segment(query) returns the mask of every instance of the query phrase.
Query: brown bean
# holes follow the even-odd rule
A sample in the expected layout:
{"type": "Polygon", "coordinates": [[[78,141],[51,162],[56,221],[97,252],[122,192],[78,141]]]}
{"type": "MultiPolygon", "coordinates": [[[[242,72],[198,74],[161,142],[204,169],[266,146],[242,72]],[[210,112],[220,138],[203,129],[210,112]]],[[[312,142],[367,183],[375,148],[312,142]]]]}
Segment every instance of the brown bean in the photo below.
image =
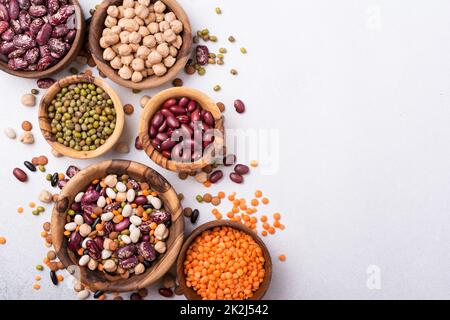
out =
{"type": "Polygon", "coordinates": [[[158,291],[160,295],[165,297],[168,298],[173,296],[174,295],[173,292],[170,288],[160,288],[158,291]]]}
{"type": "Polygon", "coordinates": [[[212,173],[211,174],[209,177],[209,181],[212,183],[217,183],[221,178],[222,180],[223,174],[224,173],[220,170],[217,170],[212,173]]]}
{"type": "Polygon", "coordinates": [[[230,173],[230,179],[234,182],[238,184],[241,184],[242,183],[244,179],[242,178],[244,177],[239,174],[235,172],[231,172],[233,173],[230,173]]]}
{"type": "Polygon", "coordinates": [[[134,111],[134,107],[130,104],[125,104],[123,107],[124,113],[128,115],[131,115],[134,111]]]}
{"type": "Polygon", "coordinates": [[[245,112],[245,104],[240,100],[238,99],[234,101],[234,106],[236,110],[236,112],[241,113],[245,112]]]}
{"type": "Polygon", "coordinates": [[[26,182],[28,180],[28,176],[27,175],[22,169],[18,168],[14,168],[13,173],[13,174],[18,180],[22,182],[26,182]]]}
{"type": "Polygon", "coordinates": [[[242,164],[238,164],[234,167],[234,171],[240,175],[244,175],[248,173],[250,169],[249,168],[248,166],[242,164]]]}
{"type": "Polygon", "coordinates": [[[186,109],[178,105],[173,105],[175,106],[171,106],[169,109],[173,114],[177,116],[178,115],[183,115],[187,113],[186,109]]]}
{"type": "Polygon", "coordinates": [[[21,125],[22,129],[25,131],[31,131],[33,127],[31,123],[32,122],[27,121],[23,121],[21,125]]]}
{"type": "Polygon", "coordinates": [[[135,148],[138,150],[143,150],[143,146],[140,140],[139,136],[137,136],[135,140],[135,148]]]}
{"type": "Polygon", "coordinates": [[[187,107],[187,111],[190,112],[192,112],[197,109],[197,105],[196,101],[192,100],[188,103],[187,107]]]}

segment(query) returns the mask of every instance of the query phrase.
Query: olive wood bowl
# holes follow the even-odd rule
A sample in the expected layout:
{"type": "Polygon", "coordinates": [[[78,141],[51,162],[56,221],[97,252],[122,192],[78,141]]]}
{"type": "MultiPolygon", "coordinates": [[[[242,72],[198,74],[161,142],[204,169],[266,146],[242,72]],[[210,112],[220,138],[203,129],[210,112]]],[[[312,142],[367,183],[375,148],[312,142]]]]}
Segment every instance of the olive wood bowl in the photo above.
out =
{"type": "Polygon", "coordinates": [[[79,267],[80,282],[94,291],[99,290],[107,292],[124,292],[137,290],[148,286],[164,276],[176,260],[181,248],[184,237],[184,219],[182,213],[182,207],[176,192],[167,180],[154,170],[142,164],[126,160],[107,160],[90,166],[76,174],[63,188],[53,209],[51,223],[52,242],[57,255],[65,267],[73,270],[73,266],[78,266],[78,260],[76,254],[67,247],[67,238],[63,234],[67,216],[66,212],[70,207],[77,193],[87,188],[92,180],[103,177],[109,174],[126,174],[139,181],[148,183],[152,189],[158,192],[166,210],[172,214],[172,223],[167,241],[167,251],[158,258],[146,272],[140,275],[131,275],[129,279],[124,279],[117,275],[111,275],[97,270],[92,271],[85,267],[79,267]]]}
{"type": "Polygon", "coordinates": [[[191,245],[198,236],[205,231],[218,227],[230,227],[242,231],[247,234],[250,235],[261,248],[265,259],[264,269],[265,267],[265,277],[259,288],[254,293],[253,297],[248,300],[261,300],[264,296],[269,287],[272,276],[272,263],[270,254],[265,244],[259,236],[252,230],[240,223],[228,220],[215,220],[201,225],[192,231],[192,233],[188,236],[183,245],[177,261],[177,279],[185,297],[190,300],[201,300],[202,298],[191,288],[186,286],[186,280],[184,272],[184,261],[188,250],[191,245]]]}
{"type": "Polygon", "coordinates": [[[66,156],[79,159],[88,159],[97,157],[105,153],[115,145],[121,136],[124,126],[124,111],[119,97],[116,93],[105,81],[86,74],[82,74],[80,75],[68,76],[56,82],[50,87],[40,101],[38,116],[39,114],[39,125],[42,133],[45,139],[53,149],[66,156]],[[107,139],[103,145],[96,149],[91,151],[78,151],[72,148],[66,146],[56,141],[54,136],[51,131],[51,121],[48,117],[47,110],[48,106],[56,95],[62,88],[74,83],[81,83],[91,83],[102,88],[111,98],[116,112],[116,125],[113,134],[107,139]]]}
{"type": "Polygon", "coordinates": [[[13,70],[9,67],[7,62],[0,60],[0,70],[15,76],[23,78],[44,78],[56,73],[62,70],[68,66],[77,56],[84,44],[84,37],[86,28],[85,25],[85,20],[83,12],[77,0],[69,0],[68,2],[74,5],[75,9],[75,21],[76,25],[75,27],[77,31],[76,36],[69,51],[58,63],[47,69],[42,71],[27,71],[13,70]]]}
{"type": "Polygon", "coordinates": [[[146,153],[155,163],[164,168],[176,172],[194,172],[214,162],[214,150],[223,150],[224,142],[224,119],[220,110],[212,99],[205,94],[198,90],[186,87],[174,87],[160,92],[149,100],[140,115],[139,138],[146,153]],[[161,109],[164,102],[171,98],[180,98],[187,97],[196,101],[204,109],[212,113],[215,120],[215,128],[221,132],[222,137],[216,137],[210,148],[206,148],[202,158],[194,162],[179,162],[171,160],[163,156],[160,152],[155,149],[151,143],[151,138],[149,134],[150,122],[157,111],[161,109]]]}
{"type": "Polygon", "coordinates": [[[174,79],[181,70],[183,70],[189,58],[193,42],[192,37],[192,29],[187,15],[183,8],[174,0],[161,0],[176,16],[183,24],[183,30],[181,34],[183,42],[182,46],[178,51],[177,60],[173,66],[169,68],[166,74],[160,77],[153,75],[145,78],[140,82],[136,83],[129,80],[122,79],[116,70],[111,67],[109,62],[103,59],[103,53],[104,49],[100,47],[99,42],[104,28],[104,24],[107,14],[107,8],[111,5],[121,5],[124,0],[104,0],[97,8],[91,20],[89,31],[89,47],[98,69],[110,79],[120,85],[129,88],[139,90],[148,89],[158,87],[174,79]]]}

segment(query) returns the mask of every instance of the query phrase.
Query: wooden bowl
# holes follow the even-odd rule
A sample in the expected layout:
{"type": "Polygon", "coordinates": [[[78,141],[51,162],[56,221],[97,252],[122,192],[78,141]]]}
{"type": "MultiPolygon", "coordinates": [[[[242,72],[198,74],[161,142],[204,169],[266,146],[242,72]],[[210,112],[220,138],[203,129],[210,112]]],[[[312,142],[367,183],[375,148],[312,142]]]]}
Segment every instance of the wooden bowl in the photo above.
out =
{"type": "Polygon", "coordinates": [[[177,260],[177,279],[185,297],[190,300],[201,300],[202,298],[191,288],[186,286],[186,280],[184,272],[184,261],[189,248],[193,242],[202,232],[218,227],[230,227],[241,231],[251,236],[261,248],[265,259],[265,277],[259,288],[249,300],[259,300],[263,298],[270,285],[272,274],[272,263],[270,254],[265,244],[257,234],[247,227],[240,223],[228,220],[215,220],[201,225],[192,231],[192,233],[188,236],[183,245],[177,260]]]}
{"type": "Polygon", "coordinates": [[[158,77],[154,75],[143,79],[141,82],[137,83],[123,79],[118,75],[117,71],[111,67],[109,62],[103,59],[103,53],[104,49],[100,47],[99,42],[104,28],[104,22],[107,15],[107,8],[111,5],[121,5],[124,0],[104,0],[97,8],[91,20],[89,32],[89,47],[98,69],[104,73],[108,78],[122,86],[139,90],[148,89],[158,87],[174,79],[181,70],[183,70],[189,58],[193,42],[192,37],[192,31],[189,19],[183,8],[174,0],[161,0],[177,17],[183,24],[183,31],[181,35],[183,42],[182,46],[178,51],[177,61],[167,72],[164,76],[158,77]]]}
{"type": "Polygon", "coordinates": [[[105,153],[115,145],[119,139],[122,133],[124,125],[124,112],[120,99],[113,89],[104,81],[98,78],[84,74],[79,75],[69,76],[54,83],[47,91],[40,101],[39,110],[39,126],[44,137],[53,149],[66,156],[79,159],[87,159],[97,157],[105,153]],[[47,107],[55,96],[62,88],[74,83],[91,83],[100,87],[109,95],[113,102],[116,113],[116,126],[112,135],[108,138],[104,144],[95,150],[89,151],[78,151],[57,142],[51,131],[50,119],[48,118],[47,107]]]}
{"type": "Polygon", "coordinates": [[[101,290],[107,292],[123,292],[137,290],[153,283],[162,277],[166,273],[176,260],[181,248],[184,237],[184,218],[182,214],[182,207],[175,191],[166,179],[152,169],[142,164],[136,162],[123,160],[108,160],[90,166],[75,175],[63,188],[53,209],[51,223],[52,242],[58,257],[65,267],[78,266],[78,260],[75,253],[67,247],[67,239],[63,234],[66,221],[66,212],[70,207],[77,193],[88,187],[92,180],[114,173],[119,175],[126,174],[139,181],[147,182],[153,190],[158,192],[166,210],[172,213],[172,223],[167,241],[167,251],[157,259],[147,271],[140,275],[133,275],[127,279],[123,279],[118,275],[111,275],[98,271],[92,271],[85,267],[80,267],[80,281],[92,290],[101,290]]]}
{"type": "Polygon", "coordinates": [[[77,0],[69,0],[68,2],[74,5],[75,9],[75,20],[77,32],[76,36],[69,51],[58,63],[51,67],[45,70],[41,71],[19,71],[13,70],[9,67],[7,62],[0,60],[0,70],[8,73],[12,75],[24,78],[44,78],[49,76],[62,70],[68,66],[76,57],[84,44],[85,24],[85,20],[83,12],[77,0]]]}
{"type": "Polygon", "coordinates": [[[212,99],[203,93],[195,89],[184,87],[175,87],[162,91],[150,99],[141,113],[139,129],[139,136],[143,147],[148,156],[157,164],[162,167],[171,171],[178,172],[194,172],[212,163],[214,159],[213,151],[222,149],[224,145],[224,119],[220,110],[212,99]],[[151,138],[149,135],[150,122],[156,112],[161,109],[164,102],[171,98],[180,98],[187,97],[196,100],[199,105],[204,109],[212,113],[215,120],[215,128],[222,133],[222,137],[216,137],[209,152],[205,151],[202,158],[194,162],[178,162],[168,159],[155,149],[151,143],[151,138]]]}

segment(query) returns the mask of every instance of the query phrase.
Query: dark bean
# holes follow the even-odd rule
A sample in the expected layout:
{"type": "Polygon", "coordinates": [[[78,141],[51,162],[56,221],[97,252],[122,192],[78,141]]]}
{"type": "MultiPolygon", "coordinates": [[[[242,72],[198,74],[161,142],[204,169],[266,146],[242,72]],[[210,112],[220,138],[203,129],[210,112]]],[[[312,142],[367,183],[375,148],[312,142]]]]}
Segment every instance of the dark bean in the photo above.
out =
{"type": "Polygon", "coordinates": [[[0,20],[8,22],[10,20],[9,13],[9,12],[6,6],[2,3],[0,3],[0,20]]]}
{"type": "Polygon", "coordinates": [[[191,223],[194,224],[196,223],[199,217],[199,211],[198,209],[194,209],[191,214],[190,219],[191,223]]]}
{"type": "Polygon", "coordinates": [[[245,104],[240,100],[238,99],[234,101],[234,106],[236,110],[236,112],[241,113],[245,112],[245,104]]]}
{"type": "Polygon", "coordinates": [[[192,112],[197,109],[197,105],[196,101],[192,100],[188,103],[187,107],[187,111],[190,112],[192,112]]]}
{"type": "Polygon", "coordinates": [[[168,109],[175,115],[183,115],[187,113],[185,112],[187,112],[185,108],[178,106],[174,105],[176,106],[172,106],[168,109]]]}
{"type": "Polygon", "coordinates": [[[163,108],[168,108],[174,105],[176,105],[177,101],[176,99],[172,98],[170,99],[169,99],[163,104],[163,108]]]}
{"type": "Polygon", "coordinates": [[[230,179],[234,182],[238,184],[241,184],[242,183],[244,179],[243,176],[235,172],[231,172],[233,173],[230,173],[230,179]]]}
{"type": "Polygon", "coordinates": [[[47,10],[45,6],[43,5],[32,5],[29,9],[29,14],[34,17],[42,17],[47,14],[47,10]]]}
{"type": "Polygon", "coordinates": [[[26,182],[28,180],[28,176],[27,175],[22,169],[18,168],[14,168],[13,173],[13,174],[18,180],[22,182],[26,182]]]}
{"type": "Polygon", "coordinates": [[[55,172],[52,176],[51,181],[51,185],[52,187],[56,187],[59,180],[59,176],[57,172],[55,172]]]}
{"type": "Polygon", "coordinates": [[[168,109],[163,109],[159,112],[165,117],[174,116],[174,114],[168,109]]]}
{"type": "Polygon", "coordinates": [[[196,122],[200,121],[201,119],[201,114],[200,110],[194,110],[191,114],[191,121],[195,123],[196,122]]]}
{"type": "Polygon", "coordinates": [[[51,37],[53,28],[51,24],[49,23],[45,23],[37,34],[36,37],[36,43],[41,46],[47,44],[47,43],[50,38],[51,37]]]}
{"type": "Polygon", "coordinates": [[[183,97],[179,100],[178,105],[178,106],[182,108],[186,108],[187,106],[190,101],[190,99],[186,97],[183,97]]]}
{"type": "Polygon", "coordinates": [[[58,281],[57,277],[56,272],[52,270],[51,272],[50,270],[50,278],[53,284],[56,286],[58,285],[58,281]]]}
{"type": "Polygon", "coordinates": [[[143,146],[140,140],[139,136],[137,136],[135,140],[135,148],[138,150],[143,150],[143,146]]]}
{"type": "Polygon", "coordinates": [[[198,45],[196,48],[196,57],[197,63],[201,65],[205,65],[208,63],[209,57],[209,52],[208,47],[207,47],[203,45],[198,45]]]}
{"type": "Polygon", "coordinates": [[[166,118],[167,122],[167,123],[170,127],[175,129],[179,127],[180,125],[179,121],[173,116],[170,116],[166,118]]]}
{"type": "Polygon", "coordinates": [[[97,299],[103,295],[105,293],[103,292],[104,291],[98,290],[94,293],[93,297],[96,299],[97,299]]]}
{"type": "Polygon", "coordinates": [[[248,166],[242,164],[238,164],[234,167],[234,171],[239,174],[242,175],[244,175],[248,173],[250,169],[249,168],[248,166]]]}
{"type": "Polygon", "coordinates": [[[31,163],[32,162],[26,161],[24,163],[25,167],[28,167],[26,168],[33,172],[36,172],[37,170],[36,166],[31,163]]]}
{"type": "Polygon", "coordinates": [[[167,122],[165,119],[162,124],[158,129],[158,132],[165,132],[167,129],[167,122]]]}
{"type": "Polygon", "coordinates": [[[173,296],[173,291],[169,288],[160,288],[158,291],[161,296],[168,298],[173,296]]]}
{"type": "Polygon", "coordinates": [[[164,120],[164,116],[159,112],[157,112],[153,118],[151,122],[151,126],[158,128],[163,124],[164,120]]]}
{"type": "Polygon", "coordinates": [[[139,207],[139,205],[143,205],[147,204],[148,200],[146,196],[140,195],[141,196],[137,196],[134,201],[139,207]]]}
{"type": "Polygon", "coordinates": [[[149,134],[151,138],[157,137],[156,136],[158,133],[158,131],[156,127],[151,126],[149,130],[149,134]]]}
{"type": "MultiPolygon", "coordinates": [[[[57,81],[51,78],[42,78],[37,80],[37,84],[38,88],[43,89],[47,89],[57,81]]],[[[42,53],[41,54],[42,56],[42,53]]]]}
{"type": "Polygon", "coordinates": [[[139,294],[135,292],[136,293],[132,293],[130,296],[130,300],[142,300],[142,298],[139,294]]]}
{"type": "Polygon", "coordinates": [[[156,136],[156,138],[160,141],[164,141],[168,139],[170,137],[165,133],[158,133],[156,136]]]}
{"type": "Polygon", "coordinates": [[[165,151],[166,150],[171,150],[177,143],[177,142],[172,140],[172,139],[169,138],[167,139],[161,143],[161,150],[165,151]]]}
{"type": "Polygon", "coordinates": [[[209,177],[209,181],[212,183],[217,183],[221,178],[222,180],[223,174],[224,173],[220,170],[217,170],[212,173],[211,174],[209,177]]]}
{"type": "Polygon", "coordinates": [[[203,121],[208,125],[212,127],[213,125],[214,127],[214,118],[211,112],[207,111],[203,116],[203,121]]]}

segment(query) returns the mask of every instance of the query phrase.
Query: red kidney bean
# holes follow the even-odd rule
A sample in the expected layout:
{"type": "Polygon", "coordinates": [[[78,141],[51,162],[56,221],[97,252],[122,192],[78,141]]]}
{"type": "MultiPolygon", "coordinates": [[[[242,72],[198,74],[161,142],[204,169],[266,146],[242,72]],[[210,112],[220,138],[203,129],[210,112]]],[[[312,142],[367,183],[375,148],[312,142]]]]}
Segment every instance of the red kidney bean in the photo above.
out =
{"type": "Polygon", "coordinates": [[[51,36],[55,38],[60,38],[65,36],[69,31],[68,27],[65,25],[57,25],[59,26],[55,26],[53,29],[51,36]]]}
{"type": "Polygon", "coordinates": [[[118,232],[122,232],[124,230],[129,227],[130,223],[129,218],[124,218],[122,221],[114,225],[114,231],[118,232]]]}
{"type": "Polygon", "coordinates": [[[179,127],[180,126],[180,122],[173,116],[168,116],[166,120],[168,125],[172,128],[174,128],[174,129],[179,127]]]}
{"type": "Polygon", "coordinates": [[[201,120],[201,114],[200,110],[194,110],[191,114],[191,121],[193,122],[197,122],[201,120]]]}
{"type": "Polygon", "coordinates": [[[26,182],[28,180],[28,176],[27,175],[22,169],[18,168],[14,168],[13,170],[13,174],[18,180],[22,182],[26,182]]]}
{"type": "Polygon", "coordinates": [[[235,172],[231,172],[229,176],[232,181],[238,184],[241,184],[242,183],[244,179],[243,176],[235,172]]]}
{"type": "Polygon", "coordinates": [[[185,124],[189,123],[190,121],[190,120],[189,116],[185,115],[179,115],[181,116],[177,116],[176,118],[180,123],[185,124]]]}
{"type": "Polygon", "coordinates": [[[173,134],[174,129],[170,128],[168,128],[166,132],[167,135],[170,136],[173,134]]]}
{"type": "Polygon", "coordinates": [[[63,5],[56,13],[52,15],[48,18],[49,22],[53,25],[58,25],[62,24],[67,21],[67,20],[75,11],[75,10],[74,6],[70,5],[63,5]]]}
{"type": "Polygon", "coordinates": [[[169,109],[161,109],[160,111],[163,116],[167,118],[167,117],[171,116],[175,116],[174,115],[169,109]]]}
{"type": "Polygon", "coordinates": [[[103,248],[104,238],[99,236],[98,236],[94,238],[94,240],[96,244],[99,248],[103,248]]]}
{"type": "Polygon", "coordinates": [[[13,58],[15,59],[11,59],[8,61],[8,65],[11,69],[16,70],[24,70],[27,68],[28,64],[23,58],[13,58]]]}
{"type": "Polygon", "coordinates": [[[32,19],[30,15],[25,11],[21,11],[19,15],[19,22],[21,29],[25,31],[29,30],[30,25],[32,21],[32,19]]]}
{"type": "Polygon", "coordinates": [[[221,178],[222,180],[223,174],[224,173],[220,170],[217,170],[212,173],[211,173],[209,177],[209,181],[212,183],[217,183],[221,178]]]}
{"type": "Polygon", "coordinates": [[[209,126],[214,126],[214,118],[211,112],[207,111],[206,111],[203,116],[203,121],[209,126]]]}
{"type": "Polygon", "coordinates": [[[4,42],[0,44],[0,53],[4,55],[8,55],[16,49],[15,45],[11,42],[4,42]]]}
{"type": "Polygon", "coordinates": [[[165,119],[164,121],[160,127],[159,126],[158,132],[163,132],[167,130],[167,122],[165,119]]]}
{"type": "Polygon", "coordinates": [[[140,205],[144,205],[148,203],[148,200],[146,196],[140,195],[141,196],[137,196],[134,201],[138,206],[140,205]]]}
{"type": "Polygon", "coordinates": [[[190,101],[190,99],[186,97],[182,97],[179,101],[178,103],[179,107],[184,108],[186,108],[188,104],[190,101]]]}
{"type": "Polygon", "coordinates": [[[165,133],[161,133],[163,132],[159,133],[156,135],[156,139],[158,139],[160,141],[164,141],[168,139],[169,137],[169,135],[165,133]]]}
{"type": "Polygon", "coordinates": [[[193,129],[188,125],[184,123],[181,124],[181,129],[186,131],[187,134],[191,137],[194,133],[193,129]]]}
{"type": "Polygon", "coordinates": [[[66,35],[64,38],[65,43],[71,44],[75,40],[76,34],[77,33],[76,30],[70,30],[66,35]]]}
{"type": "Polygon", "coordinates": [[[236,163],[237,159],[236,160],[236,155],[232,154],[230,154],[226,155],[223,159],[223,164],[226,166],[230,166],[236,163]]]}
{"type": "Polygon", "coordinates": [[[245,104],[240,100],[238,99],[234,101],[234,106],[236,110],[236,112],[241,113],[245,112],[245,104]]]}
{"type": "Polygon", "coordinates": [[[42,78],[37,80],[37,84],[38,88],[43,89],[47,89],[56,82],[54,79],[50,78],[42,78]]]}
{"type": "Polygon", "coordinates": [[[166,158],[170,159],[171,157],[171,152],[168,150],[163,150],[162,153],[162,155],[166,158]]]}
{"type": "Polygon", "coordinates": [[[187,107],[187,111],[191,113],[195,111],[197,109],[197,105],[196,101],[192,100],[191,100],[188,105],[187,107]]]}
{"type": "Polygon", "coordinates": [[[169,138],[167,139],[161,143],[161,150],[165,151],[166,150],[171,150],[177,143],[177,142],[172,140],[169,138]]]}
{"type": "Polygon", "coordinates": [[[76,251],[80,248],[81,248],[82,238],[78,231],[76,232],[72,232],[69,238],[68,242],[68,246],[71,250],[76,251]]]}
{"type": "Polygon", "coordinates": [[[177,116],[186,114],[186,109],[177,105],[173,105],[175,106],[171,106],[169,109],[173,114],[177,116]]]}
{"type": "Polygon", "coordinates": [[[48,10],[50,14],[54,14],[58,11],[59,7],[59,3],[58,0],[48,0],[47,3],[48,10]]]}
{"type": "Polygon", "coordinates": [[[33,64],[37,62],[39,57],[39,49],[35,47],[36,48],[29,49],[26,53],[24,57],[24,58],[29,64],[33,64]]]}
{"type": "Polygon", "coordinates": [[[135,139],[135,148],[138,150],[143,150],[143,146],[140,140],[139,136],[138,135],[135,139]]]}
{"type": "Polygon", "coordinates": [[[157,112],[153,118],[151,122],[151,126],[158,128],[162,125],[164,121],[164,117],[161,112],[157,112]]]}
{"type": "Polygon", "coordinates": [[[149,130],[149,134],[151,138],[157,137],[156,136],[158,133],[158,131],[156,127],[152,126],[151,126],[149,130]]]}
{"type": "Polygon", "coordinates": [[[26,50],[24,49],[18,49],[16,50],[15,50],[8,55],[8,58],[10,59],[19,58],[17,57],[22,57],[26,52],[26,50]]]}
{"type": "Polygon", "coordinates": [[[248,166],[242,164],[238,164],[234,167],[234,171],[239,174],[242,175],[244,175],[248,173],[250,169],[249,168],[248,166]]]}
{"type": "Polygon", "coordinates": [[[177,102],[178,101],[174,98],[170,98],[172,99],[168,99],[163,105],[163,108],[168,108],[176,104],[177,102]]]}
{"type": "MultiPolygon", "coordinates": [[[[15,34],[12,28],[8,28],[6,31],[5,30],[1,36],[2,40],[4,40],[8,42],[13,40],[15,34]]],[[[16,48],[15,46],[14,49],[16,48]]]]}
{"type": "Polygon", "coordinates": [[[173,296],[174,295],[173,291],[169,288],[160,288],[158,291],[161,296],[168,298],[173,296]]]}
{"type": "Polygon", "coordinates": [[[17,48],[30,49],[36,46],[36,42],[33,38],[28,35],[24,34],[18,34],[13,37],[13,42],[14,44],[17,48]]]}
{"type": "Polygon", "coordinates": [[[41,71],[46,69],[56,61],[52,56],[45,56],[41,58],[40,58],[37,64],[37,70],[39,70],[41,71]]]}
{"type": "Polygon", "coordinates": [[[161,141],[159,139],[155,138],[151,140],[151,143],[153,147],[159,150],[160,148],[161,141]]]}

